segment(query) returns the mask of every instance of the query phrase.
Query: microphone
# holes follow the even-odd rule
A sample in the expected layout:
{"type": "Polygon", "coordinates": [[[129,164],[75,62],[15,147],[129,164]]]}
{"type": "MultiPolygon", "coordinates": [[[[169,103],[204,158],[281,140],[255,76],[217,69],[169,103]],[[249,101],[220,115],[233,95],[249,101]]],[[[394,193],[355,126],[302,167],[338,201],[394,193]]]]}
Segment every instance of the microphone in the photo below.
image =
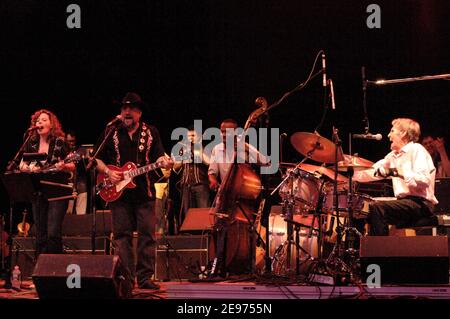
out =
{"type": "Polygon", "coordinates": [[[323,51],[322,56],[322,65],[323,81],[323,87],[326,87],[327,86],[326,73],[326,67],[325,54],[323,51]]]}
{"type": "Polygon", "coordinates": [[[329,79],[330,87],[330,91],[332,103],[332,109],[335,110],[335,103],[334,92],[334,88],[332,79],[329,79]]]}
{"type": "Polygon", "coordinates": [[[107,127],[111,126],[117,123],[122,121],[123,119],[122,115],[117,115],[116,117],[107,124],[107,127]]]}
{"type": "Polygon", "coordinates": [[[43,126],[40,126],[34,125],[30,127],[26,130],[29,131],[37,130],[43,128],[43,126]]]}
{"type": "Polygon", "coordinates": [[[376,134],[374,135],[369,133],[367,134],[352,134],[353,138],[358,139],[364,139],[375,140],[380,141],[382,139],[382,135],[380,134],[376,134]]]}

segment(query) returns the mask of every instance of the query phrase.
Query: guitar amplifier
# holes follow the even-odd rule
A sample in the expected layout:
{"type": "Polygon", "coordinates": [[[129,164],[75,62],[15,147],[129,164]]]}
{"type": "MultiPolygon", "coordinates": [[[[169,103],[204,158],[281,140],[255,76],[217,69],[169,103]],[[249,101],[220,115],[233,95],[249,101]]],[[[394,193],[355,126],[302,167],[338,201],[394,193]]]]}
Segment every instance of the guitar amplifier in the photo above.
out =
{"type": "Polygon", "coordinates": [[[199,278],[199,276],[203,267],[207,268],[209,261],[209,249],[210,238],[206,235],[192,235],[190,236],[166,236],[157,240],[156,258],[155,275],[155,279],[164,281],[173,280],[186,280],[199,278]]]}

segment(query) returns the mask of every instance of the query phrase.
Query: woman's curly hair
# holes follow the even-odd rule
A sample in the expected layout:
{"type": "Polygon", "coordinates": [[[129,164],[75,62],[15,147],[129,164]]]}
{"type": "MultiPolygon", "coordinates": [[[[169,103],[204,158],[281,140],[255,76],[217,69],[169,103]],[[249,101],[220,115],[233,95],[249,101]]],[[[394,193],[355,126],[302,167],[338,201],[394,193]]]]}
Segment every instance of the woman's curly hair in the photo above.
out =
{"type": "MultiPolygon", "coordinates": [[[[61,123],[60,122],[56,115],[52,112],[48,110],[44,109],[41,109],[37,111],[31,116],[31,126],[35,126],[40,115],[44,113],[48,115],[52,126],[49,133],[47,140],[54,138],[60,137],[64,138],[65,135],[62,129],[61,123]]],[[[33,137],[37,137],[38,134],[37,131],[33,131],[32,136],[33,137]]]]}

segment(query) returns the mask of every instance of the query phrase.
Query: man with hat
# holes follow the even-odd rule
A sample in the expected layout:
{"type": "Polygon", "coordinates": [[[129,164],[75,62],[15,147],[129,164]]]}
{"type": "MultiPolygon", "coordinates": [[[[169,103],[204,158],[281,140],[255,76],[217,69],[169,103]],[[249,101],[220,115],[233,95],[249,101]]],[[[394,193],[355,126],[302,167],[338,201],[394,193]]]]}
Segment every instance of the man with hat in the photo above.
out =
{"type": "MultiPolygon", "coordinates": [[[[155,228],[156,220],[154,206],[155,192],[154,185],[155,179],[150,172],[135,177],[133,181],[137,188],[126,188],[120,198],[109,203],[112,214],[114,241],[115,250],[125,268],[128,282],[134,287],[134,278],[137,277],[137,283],[140,289],[159,289],[159,285],[150,280],[154,273],[155,259],[155,228]],[[137,252],[137,265],[134,264],[132,245],[133,233],[136,229],[138,233],[137,252]]],[[[172,160],[166,157],[159,132],[154,126],[147,124],[141,120],[144,105],[146,105],[138,94],[130,92],[121,100],[121,113],[119,119],[110,129],[114,130],[105,143],[104,147],[99,153],[97,159],[97,170],[107,176],[111,182],[116,183],[124,179],[123,173],[108,169],[107,165],[114,165],[121,168],[126,162],[133,162],[139,167],[155,162],[163,162],[163,168],[171,168],[173,164],[172,160]]],[[[107,134],[108,128],[99,140],[99,144],[107,134]]]]}

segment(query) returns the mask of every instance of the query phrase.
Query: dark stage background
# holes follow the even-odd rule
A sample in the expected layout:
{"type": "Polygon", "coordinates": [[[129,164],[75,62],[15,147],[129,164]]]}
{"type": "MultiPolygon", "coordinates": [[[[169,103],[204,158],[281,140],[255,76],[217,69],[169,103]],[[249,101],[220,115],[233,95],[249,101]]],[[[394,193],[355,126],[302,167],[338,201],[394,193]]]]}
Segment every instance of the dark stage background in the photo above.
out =
{"type": "MultiPolygon", "coordinates": [[[[144,118],[159,128],[167,150],[174,143],[169,140],[172,129],[192,124],[193,119],[202,119],[204,128],[219,125],[222,118],[235,117],[242,127],[258,96],[264,96],[271,103],[306,79],[318,50],[324,49],[327,56],[327,71],[335,85],[336,111],[329,111],[320,133],[330,139],[333,124],[337,127],[344,142],[344,152],[348,150],[348,133],[363,133],[361,66],[366,66],[367,78],[371,80],[450,73],[449,23],[450,19],[447,1],[428,0],[424,1],[263,1],[259,0],[237,1],[182,1],[162,0],[140,1],[87,1],[3,0],[0,4],[0,98],[2,109],[0,166],[3,170],[20,145],[33,111],[43,107],[53,110],[61,120],[64,129],[76,129],[80,143],[93,143],[108,121],[120,111],[112,102],[131,90],[140,93],[149,105],[144,118]],[[66,24],[66,6],[76,2],[81,8],[81,29],[67,29],[66,24]],[[366,8],[371,2],[381,6],[381,29],[369,29],[366,25],[366,8]]],[[[383,133],[383,141],[354,141],[353,151],[368,159],[375,161],[389,151],[389,143],[386,137],[393,117],[411,117],[417,119],[425,131],[431,131],[445,137],[449,142],[449,81],[441,80],[368,88],[367,105],[372,133],[383,133]]],[[[323,94],[321,77],[317,77],[303,90],[293,95],[271,113],[271,125],[290,135],[297,131],[313,131],[319,122],[323,111],[323,94]]],[[[286,143],[285,157],[293,162],[301,157],[286,143]]],[[[8,198],[1,188],[1,212],[7,212],[8,198]]]]}

